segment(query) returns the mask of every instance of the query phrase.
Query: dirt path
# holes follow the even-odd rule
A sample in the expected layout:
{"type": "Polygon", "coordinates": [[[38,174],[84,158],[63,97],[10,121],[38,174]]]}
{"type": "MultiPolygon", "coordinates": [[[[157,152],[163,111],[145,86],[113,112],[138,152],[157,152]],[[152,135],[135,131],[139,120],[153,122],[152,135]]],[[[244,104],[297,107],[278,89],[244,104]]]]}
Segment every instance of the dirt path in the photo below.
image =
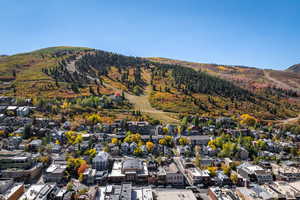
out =
{"type": "Polygon", "coordinates": [[[155,119],[160,120],[167,123],[176,123],[180,122],[178,120],[171,117],[170,116],[171,113],[166,112],[158,110],[152,107],[149,101],[149,96],[151,92],[151,90],[150,86],[147,86],[144,91],[144,94],[139,96],[137,96],[127,93],[125,93],[125,97],[133,104],[135,109],[148,114],[155,119]]]}
{"type": "MultiPolygon", "coordinates": [[[[135,110],[138,110],[149,115],[151,117],[158,120],[168,123],[178,124],[179,122],[180,121],[170,116],[172,115],[176,115],[175,113],[160,111],[162,110],[158,110],[151,106],[151,105],[149,101],[149,97],[152,90],[150,85],[149,87],[149,84],[144,88],[144,94],[138,96],[131,94],[127,92],[124,92],[125,96],[129,101],[129,102],[133,104],[135,110]]],[[[144,71],[143,74],[143,78],[145,82],[149,83],[150,81],[150,74],[144,71]]],[[[108,84],[104,83],[106,87],[108,87],[114,90],[115,91],[119,91],[120,93],[119,89],[115,88],[108,84]]]]}
{"type": "Polygon", "coordinates": [[[286,120],[281,120],[280,122],[284,124],[287,124],[295,122],[300,119],[300,113],[297,117],[285,119],[286,120]]]}
{"type": "MultiPolygon", "coordinates": [[[[299,92],[300,90],[296,88],[294,88],[285,83],[270,76],[270,73],[266,70],[264,70],[265,77],[269,80],[277,84],[278,84],[278,86],[282,88],[287,89],[293,90],[299,92]]],[[[300,113],[297,117],[285,119],[286,120],[281,120],[280,123],[286,124],[294,122],[300,119],[300,113]]],[[[296,85],[298,84],[296,83],[295,83],[296,85]]]]}
{"type": "Polygon", "coordinates": [[[270,75],[269,71],[265,70],[264,69],[264,74],[267,79],[275,83],[280,87],[286,89],[296,90],[296,89],[283,82],[281,82],[281,81],[274,78],[270,76],[270,75]]]}

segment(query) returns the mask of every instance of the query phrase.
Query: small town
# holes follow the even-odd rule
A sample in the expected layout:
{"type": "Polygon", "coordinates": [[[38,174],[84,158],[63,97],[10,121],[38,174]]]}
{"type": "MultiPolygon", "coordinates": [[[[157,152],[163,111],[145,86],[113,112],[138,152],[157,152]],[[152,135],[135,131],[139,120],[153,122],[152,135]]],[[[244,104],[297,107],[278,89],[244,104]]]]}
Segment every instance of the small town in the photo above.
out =
{"type": "MultiPolygon", "coordinates": [[[[118,120],[111,123],[102,123],[100,117],[96,114],[87,117],[86,123],[75,127],[64,117],[58,120],[32,117],[37,112],[41,112],[41,105],[35,106],[30,98],[21,101],[11,97],[0,96],[0,129],[1,133],[0,154],[0,189],[1,199],[10,200],[16,199],[25,200],[69,200],[73,199],[84,200],[118,200],[149,200],[156,199],[160,200],[210,199],[214,200],[221,199],[231,200],[246,199],[300,199],[300,153],[298,149],[300,137],[291,131],[277,129],[270,126],[258,126],[256,119],[245,114],[239,122],[230,118],[222,117],[217,119],[193,116],[183,118],[180,125],[168,124],[152,124],[146,121],[132,121],[118,120]]],[[[118,98],[112,97],[113,101],[118,98]]]]}
{"type": "Polygon", "coordinates": [[[175,0],[125,0],[111,0],[107,1],[91,0],[2,0],[0,6],[0,195],[0,200],[300,200],[300,6],[300,0],[175,0]]]}

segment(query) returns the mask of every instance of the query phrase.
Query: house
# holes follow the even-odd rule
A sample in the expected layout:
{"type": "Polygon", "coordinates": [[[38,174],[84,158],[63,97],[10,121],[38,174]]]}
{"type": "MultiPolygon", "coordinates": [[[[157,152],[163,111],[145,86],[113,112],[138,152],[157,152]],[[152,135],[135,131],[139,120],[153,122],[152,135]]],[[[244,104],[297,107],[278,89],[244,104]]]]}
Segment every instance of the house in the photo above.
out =
{"type": "Polygon", "coordinates": [[[95,183],[96,174],[96,170],[94,169],[88,168],[84,171],[83,176],[83,182],[88,185],[91,185],[95,183]]]}
{"type": "Polygon", "coordinates": [[[106,183],[107,178],[108,174],[108,171],[96,171],[95,178],[95,183],[97,184],[101,184],[106,183]]]}
{"type": "Polygon", "coordinates": [[[216,124],[222,127],[226,128],[235,127],[235,123],[233,119],[228,117],[221,117],[216,119],[216,124]]]}
{"type": "Polygon", "coordinates": [[[191,158],[181,157],[180,160],[181,165],[186,169],[189,168],[194,168],[195,167],[194,162],[191,158]]]}
{"type": "Polygon", "coordinates": [[[237,172],[243,177],[251,182],[256,182],[260,184],[267,183],[269,183],[273,181],[273,177],[271,172],[264,169],[259,166],[250,164],[251,163],[244,163],[237,167],[237,172]]]}
{"type": "Polygon", "coordinates": [[[121,144],[121,149],[122,153],[123,153],[127,154],[129,150],[129,144],[125,142],[121,144]]]}
{"type": "Polygon", "coordinates": [[[23,117],[28,116],[30,112],[30,108],[27,106],[21,106],[23,107],[19,107],[17,110],[17,115],[21,117],[23,117]]]}
{"type": "Polygon", "coordinates": [[[29,148],[34,151],[38,151],[38,150],[42,145],[42,140],[38,139],[34,140],[32,140],[29,144],[29,148]]]}
{"type": "Polygon", "coordinates": [[[233,169],[231,172],[231,175],[236,175],[237,179],[237,180],[234,184],[237,186],[244,187],[248,186],[250,182],[250,180],[247,180],[247,179],[243,177],[235,171],[233,169]]]}
{"type": "Polygon", "coordinates": [[[114,156],[119,155],[120,154],[120,150],[119,146],[115,145],[111,147],[110,150],[110,154],[114,156]]]}
{"type": "Polygon", "coordinates": [[[179,146],[178,144],[177,149],[177,153],[181,156],[183,156],[191,153],[191,147],[189,145],[183,146],[179,146]]]}
{"type": "Polygon", "coordinates": [[[17,108],[19,107],[15,106],[8,106],[6,110],[6,114],[10,116],[15,116],[17,113],[17,108]]]}
{"type": "Polygon", "coordinates": [[[51,145],[51,152],[54,153],[60,153],[62,148],[63,147],[59,144],[54,143],[52,144],[51,145]]]}
{"type": "Polygon", "coordinates": [[[127,124],[128,130],[134,133],[139,133],[143,135],[154,135],[155,131],[155,129],[146,121],[131,121],[127,122],[127,124]]]}
{"type": "Polygon", "coordinates": [[[4,114],[0,114],[0,121],[3,121],[5,119],[6,115],[4,114]]]}
{"type": "Polygon", "coordinates": [[[138,146],[135,142],[132,142],[130,145],[130,152],[133,153],[134,151],[138,146]]]}
{"type": "Polygon", "coordinates": [[[163,126],[159,125],[158,124],[155,128],[155,135],[162,135],[163,133],[163,126]]]}
{"type": "Polygon", "coordinates": [[[11,97],[5,96],[0,96],[0,105],[11,105],[13,103],[15,99],[11,97]]]}
{"type": "Polygon", "coordinates": [[[196,145],[206,146],[210,140],[210,136],[206,135],[191,135],[193,136],[188,136],[189,142],[190,140],[191,145],[195,146],[196,145]]]}
{"type": "Polygon", "coordinates": [[[167,124],[166,127],[168,131],[168,133],[166,134],[170,135],[174,135],[175,132],[176,134],[177,130],[177,126],[172,124],[167,124]]]}
{"type": "Polygon", "coordinates": [[[211,180],[210,177],[208,170],[201,170],[197,168],[190,168],[186,170],[187,172],[187,176],[189,180],[189,182],[193,185],[197,185],[201,184],[205,185],[209,185],[211,180]]]}
{"type": "Polygon", "coordinates": [[[247,160],[249,158],[249,154],[248,150],[244,149],[246,148],[240,147],[238,150],[238,155],[241,160],[247,160]]]}
{"type": "Polygon", "coordinates": [[[143,154],[147,154],[148,152],[147,147],[146,149],[146,145],[144,145],[140,146],[140,147],[143,154]]]}
{"type": "Polygon", "coordinates": [[[229,185],[231,185],[231,181],[229,177],[225,174],[224,173],[223,171],[217,171],[215,179],[216,184],[220,186],[229,185]]]}
{"type": "Polygon", "coordinates": [[[92,165],[93,168],[99,171],[107,170],[109,165],[109,159],[110,155],[106,152],[102,151],[100,152],[93,158],[92,165]]]}
{"type": "Polygon", "coordinates": [[[66,193],[67,193],[67,189],[65,188],[61,188],[56,191],[54,199],[57,200],[62,200],[65,198],[63,198],[66,193]]]}
{"type": "Polygon", "coordinates": [[[66,165],[52,164],[46,169],[46,170],[43,177],[45,182],[54,182],[58,183],[62,181],[65,172],[67,167],[66,165]]]}
{"type": "Polygon", "coordinates": [[[8,138],[8,142],[7,144],[9,148],[9,150],[14,150],[18,148],[20,143],[22,142],[22,137],[18,136],[12,136],[14,137],[10,137],[8,138]]]}
{"type": "Polygon", "coordinates": [[[216,165],[221,162],[219,159],[214,158],[205,156],[206,157],[201,157],[201,166],[209,166],[216,165]]]}
{"type": "Polygon", "coordinates": [[[155,160],[151,160],[147,162],[147,167],[149,171],[156,171],[158,167],[158,164],[155,160]]]}
{"type": "Polygon", "coordinates": [[[216,156],[218,152],[218,150],[216,149],[214,149],[208,146],[203,146],[201,149],[201,154],[204,155],[211,156],[209,157],[216,156]]]}

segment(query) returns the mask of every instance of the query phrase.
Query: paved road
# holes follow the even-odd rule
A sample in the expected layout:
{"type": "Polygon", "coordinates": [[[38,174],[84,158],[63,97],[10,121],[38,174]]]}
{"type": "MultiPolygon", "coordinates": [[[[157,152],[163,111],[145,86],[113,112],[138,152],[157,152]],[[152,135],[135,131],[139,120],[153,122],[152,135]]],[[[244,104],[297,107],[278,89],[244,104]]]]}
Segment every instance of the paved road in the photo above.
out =
{"type": "Polygon", "coordinates": [[[185,169],[180,160],[180,157],[174,157],[174,160],[181,173],[184,175],[187,182],[190,186],[194,186],[193,185],[190,181],[186,173],[185,174],[185,169]]]}

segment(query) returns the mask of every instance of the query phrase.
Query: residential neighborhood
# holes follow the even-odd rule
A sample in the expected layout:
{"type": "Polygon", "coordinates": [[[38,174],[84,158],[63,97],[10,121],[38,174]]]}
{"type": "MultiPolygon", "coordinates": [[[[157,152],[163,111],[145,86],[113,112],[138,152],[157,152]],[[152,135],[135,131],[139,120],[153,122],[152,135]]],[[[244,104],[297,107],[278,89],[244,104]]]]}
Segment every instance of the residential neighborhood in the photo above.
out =
{"type": "Polygon", "coordinates": [[[93,123],[84,123],[74,129],[71,121],[58,119],[32,117],[39,111],[39,107],[32,104],[30,99],[21,105],[12,98],[0,97],[1,107],[0,135],[1,139],[0,146],[0,199],[11,200],[15,199],[26,200],[36,199],[65,200],[69,199],[92,200],[122,199],[127,200],[176,199],[180,200],[189,199],[300,199],[300,160],[298,146],[300,138],[291,132],[276,128],[258,125],[254,127],[250,125],[254,119],[248,116],[247,123],[227,118],[208,118],[196,116],[183,117],[181,124],[155,124],[145,121],[134,121],[118,120],[111,123],[102,123],[98,115],[91,116],[93,123]]]}

